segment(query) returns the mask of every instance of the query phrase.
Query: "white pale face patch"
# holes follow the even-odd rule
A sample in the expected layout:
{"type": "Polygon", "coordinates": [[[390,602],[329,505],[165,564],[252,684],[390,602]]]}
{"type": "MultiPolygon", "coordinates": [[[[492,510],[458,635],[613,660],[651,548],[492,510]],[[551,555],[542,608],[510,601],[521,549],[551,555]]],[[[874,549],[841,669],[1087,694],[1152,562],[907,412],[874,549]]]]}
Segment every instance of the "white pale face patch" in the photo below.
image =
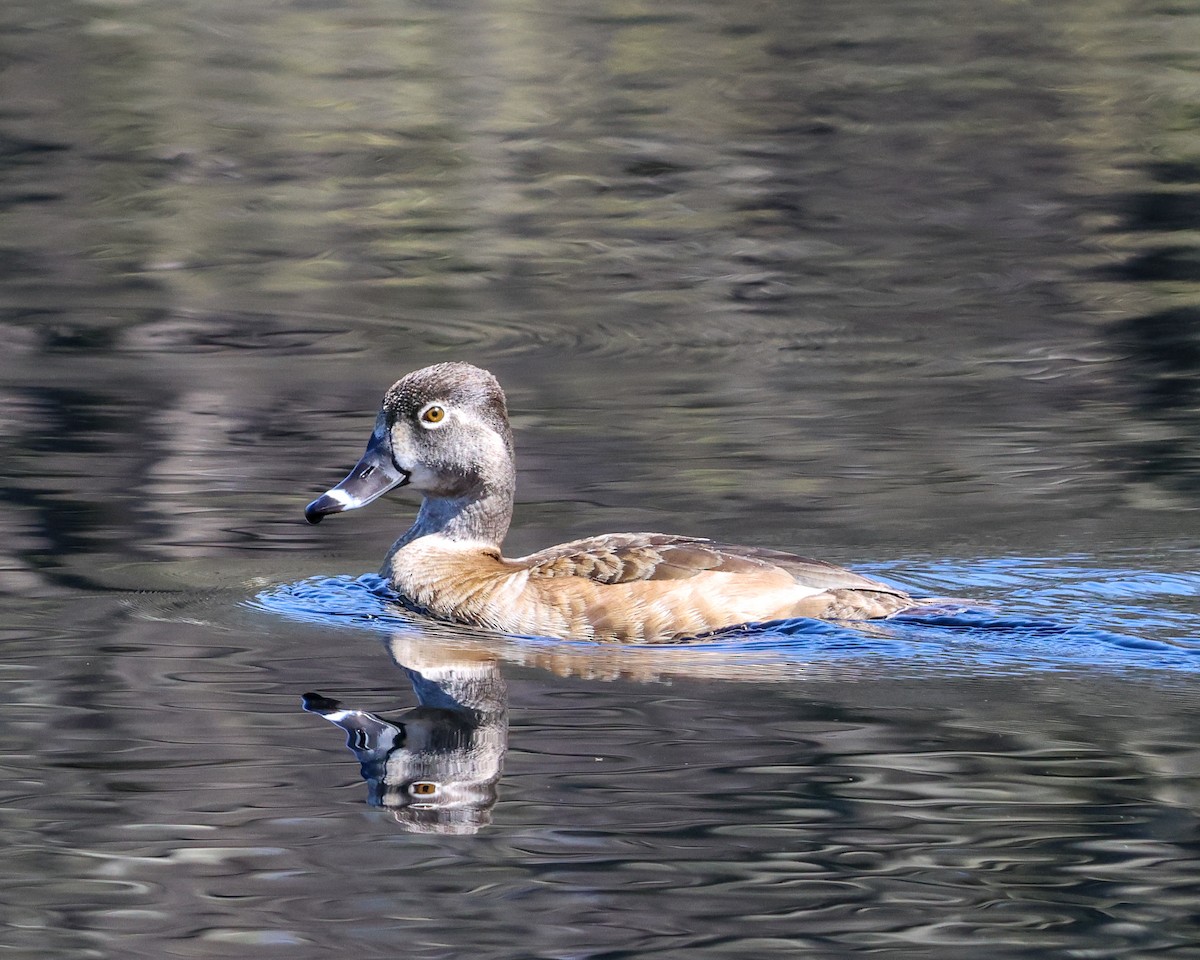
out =
{"type": "Polygon", "coordinates": [[[440,480],[438,473],[422,463],[416,463],[409,472],[409,486],[418,491],[432,490],[438,487],[440,480]]]}
{"type": "Polygon", "coordinates": [[[441,485],[441,480],[437,471],[426,462],[427,453],[422,449],[425,444],[420,435],[409,420],[398,420],[392,428],[389,446],[394,465],[407,474],[409,487],[419,492],[427,492],[435,490],[441,485]]]}

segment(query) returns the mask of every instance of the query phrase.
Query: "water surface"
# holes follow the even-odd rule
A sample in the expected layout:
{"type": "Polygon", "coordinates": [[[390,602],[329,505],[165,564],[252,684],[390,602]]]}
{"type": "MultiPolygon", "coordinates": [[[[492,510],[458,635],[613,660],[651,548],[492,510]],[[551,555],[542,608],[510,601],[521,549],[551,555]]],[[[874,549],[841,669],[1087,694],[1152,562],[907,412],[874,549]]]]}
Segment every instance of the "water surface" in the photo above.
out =
{"type": "Polygon", "coordinates": [[[7,2],[0,11],[0,447],[5,465],[0,567],[4,606],[0,942],[13,957],[462,957],[499,958],[736,957],[1194,957],[1200,762],[1197,747],[1200,292],[1196,237],[1200,152],[1195,105],[1200,17],[1180,4],[715,3],[225,2],[7,2]],[[488,366],[508,389],[520,459],[512,554],[607,530],[663,530],[786,549],[853,566],[922,593],[977,598],[975,610],[866,628],[795,622],[667,650],[489,636],[397,616],[370,578],[414,507],[400,495],[310,529],[302,505],[342,476],[362,450],[382,391],[408,369],[450,358],[488,366]],[[357,755],[320,713],[358,713],[357,755]],[[381,764],[372,747],[403,725],[407,746],[381,764]]]}

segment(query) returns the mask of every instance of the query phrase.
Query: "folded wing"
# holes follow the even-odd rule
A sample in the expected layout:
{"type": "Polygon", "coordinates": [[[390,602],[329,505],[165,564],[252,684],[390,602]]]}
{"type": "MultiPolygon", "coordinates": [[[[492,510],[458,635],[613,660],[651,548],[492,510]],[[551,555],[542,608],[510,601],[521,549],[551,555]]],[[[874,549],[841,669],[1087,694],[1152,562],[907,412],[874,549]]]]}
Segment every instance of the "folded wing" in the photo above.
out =
{"type": "Polygon", "coordinates": [[[804,558],[780,551],[715,543],[705,539],[649,533],[620,533],[566,543],[513,561],[528,568],[532,578],[581,577],[603,585],[647,581],[688,580],[707,573],[739,574],[760,577],[775,572],[787,573],[798,584],[818,590],[859,590],[904,596],[902,590],[823,561],[804,558]]]}

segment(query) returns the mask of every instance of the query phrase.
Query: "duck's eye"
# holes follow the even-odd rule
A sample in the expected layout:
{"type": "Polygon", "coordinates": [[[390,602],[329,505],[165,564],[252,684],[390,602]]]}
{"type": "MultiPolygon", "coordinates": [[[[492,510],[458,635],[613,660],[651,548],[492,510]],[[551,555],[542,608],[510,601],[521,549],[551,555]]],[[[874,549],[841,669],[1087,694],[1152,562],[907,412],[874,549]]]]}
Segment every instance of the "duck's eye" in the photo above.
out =
{"type": "Polygon", "coordinates": [[[437,784],[432,782],[414,782],[409,787],[410,793],[415,796],[434,796],[437,792],[437,784]]]}
{"type": "Polygon", "coordinates": [[[435,404],[427,407],[420,413],[420,420],[427,424],[437,424],[442,422],[445,417],[445,412],[444,408],[435,404]]]}

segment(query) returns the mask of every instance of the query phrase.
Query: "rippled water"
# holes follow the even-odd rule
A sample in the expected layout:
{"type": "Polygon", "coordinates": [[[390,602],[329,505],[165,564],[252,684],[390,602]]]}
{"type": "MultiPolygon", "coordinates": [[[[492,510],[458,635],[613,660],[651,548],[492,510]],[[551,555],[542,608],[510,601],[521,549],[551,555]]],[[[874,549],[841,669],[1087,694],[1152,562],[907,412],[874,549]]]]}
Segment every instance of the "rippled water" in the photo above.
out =
{"type": "Polygon", "coordinates": [[[532,958],[882,956],[893,958],[1194,957],[1200,933],[1199,558],[1200,208],[1200,16],[1185,5],[784,2],[429,4],[401,0],[7,2],[0,6],[0,431],[6,510],[1,517],[0,946],[11,957],[422,957],[532,958]],[[793,621],[661,649],[491,636],[403,615],[373,573],[413,508],[401,495],[310,529],[300,511],[361,453],[381,393],[404,371],[450,358],[493,369],[508,389],[520,459],[512,554],[607,530],[662,530],[798,551],[974,606],[857,627],[793,621]]]}
{"type": "MultiPolygon", "coordinates": [[[[517,661],[542,654],[588,664],[603,661],[689,672],[706,662],[708,674],[726,664],[733,679],[744,678],[751,664],[770,663],[770,677],[811,676],[818,664],[838,670],[850,662],[856,670],[979,676],[1089,667],[1112,673],[1154,669],[1187,673],[1200,670],[1200,637],[1196,637],[1194,611],[1151,610],[1134,604],[1135,599],[1169,606],[1181,596],[1191,601],[1200,596],[1195,550],[1178,552],[1175,559],[1189,573],[1169,574],[1143,570],[1090,568],[1034,558],[1008,558],[972,563],[939,562],[928,574],[922,583],[949,582],[963,590],[996,593],[995,603],[944,602],[880,622],[833,624],[804,619],[747,625],[666,649],[651,644],[614,647],[602,642],[567,642],[535,637],[488,636],[489,648],[517,661]],[[1094,611],[1097,603],[1106,604],[1100,616],[1094,611]]],[[[255,597],[251,606],[304,622],[343,628],[350,626],[385,634],[438,628],[426,618],[409,612],[378,574],[358,577],[317,578],[273,587],[255,597]]],[[[876,564],[871,572],[887,577],[890,569],[876,564]]],[[[476,633],[451,627],[452,633],[476,633]]]]}

